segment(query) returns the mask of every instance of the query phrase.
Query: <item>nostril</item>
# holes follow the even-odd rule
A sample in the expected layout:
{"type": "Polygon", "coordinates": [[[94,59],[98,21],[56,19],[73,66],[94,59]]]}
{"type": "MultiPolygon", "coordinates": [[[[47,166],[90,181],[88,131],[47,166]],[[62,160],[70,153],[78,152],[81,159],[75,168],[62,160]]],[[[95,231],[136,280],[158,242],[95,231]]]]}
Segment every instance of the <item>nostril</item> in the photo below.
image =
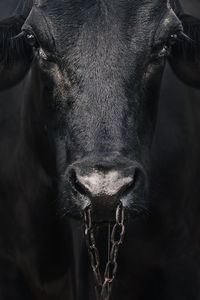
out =
{"type": "Polygon", "coordinates": [[[133,168],[128,168],[124,170],[120,171],[114,170],[107,172],[101,172],[95,169],[90,172],[86,171],[82,168],[72,168],[68,173],[68,181],[72,189],[73,193],[79,194],[92,200],[101,199],[109,199],[115,201],[120,198],[130,196],[142,190],[145,178],[144,177],[144,173],[142,169],[138,167],[133,168]]]}
{"type": "Polygon", "coordinates": [[[136,169],[134,173],[134,175],[132,179],[132,181],[131,181],[127,184],[122,187],[120,191],[120,196],[125,197],[130,194],[134,192],[138,187],[139,184],[140,186],[141,177],[141,173],[139,169],[136,169]]]}
{"type": "Polygon", "coordinates": [[[81,183],[78,179],[75,171],[73,171],[75,170],[71,171],[71,173],[69,177],[69,181],[71,185],[76,191],[85,196],[88,196],[89,191],[88,191],[86,187],[82,184],[81,183]]]}
{"type": "Polygon", "coordinates": [[[131,193],[134,189],[135,184],[135,180],[133,179],[131,182],[121,188],[120,193],[119,191],[120,196],[124,197],[131,193]]]}

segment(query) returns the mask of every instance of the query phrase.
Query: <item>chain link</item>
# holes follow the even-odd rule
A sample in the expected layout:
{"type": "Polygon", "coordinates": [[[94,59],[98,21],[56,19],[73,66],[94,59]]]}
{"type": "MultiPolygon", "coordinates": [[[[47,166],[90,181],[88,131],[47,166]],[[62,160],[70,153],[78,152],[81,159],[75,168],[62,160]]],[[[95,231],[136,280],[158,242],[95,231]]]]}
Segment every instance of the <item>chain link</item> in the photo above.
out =
{"type": "Polygon", "coordinates": [[[112,230],[110,242],[112,246],[109,254],[109,258],[106,266],[103,281],[100,272],[100,265],[99,252],[96,246],[94,231],[92,224],[91,210],[91,206],[89,206],[85,209],[84,214],[85,228],[86,246],[87,246],[90,259],[90,262],[94,277],[95,282],[95,286],[96,300],[109,300],[111,295],[113,282],[114,282],[117,272],[117,260],[119,248],[123,241],[125,231],[124,220],[124,208],[121,202],[117,207],[116,212],[115,224],[112,230]]]}

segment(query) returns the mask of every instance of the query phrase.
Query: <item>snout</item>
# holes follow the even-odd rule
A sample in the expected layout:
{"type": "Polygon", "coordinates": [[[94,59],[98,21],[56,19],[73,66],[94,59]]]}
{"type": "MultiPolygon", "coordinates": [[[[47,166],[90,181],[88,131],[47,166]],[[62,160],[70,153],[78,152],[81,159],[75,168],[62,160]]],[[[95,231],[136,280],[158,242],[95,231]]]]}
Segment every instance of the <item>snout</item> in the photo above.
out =
{"type": "Polygon", "coordinates": [[[84,209],[85,206],[91,205],[95,221],[100,222],[110,221],[115,218],[115,211],[120,202],[120,200],[125,208],[130,209],[134,206],[134,202],[141,200],[143,202],[144,195],[144,191],[146,188],[146,176],[143,168],[138,162],[130,161],[123,162],[122,158],[119,163],[101,159],[103,160],[91,163],[91,161],[84,161],[73,164],[69,169],[68,167],[67,176],[68,188],[70,189],[76,203],[76,204],[80,204],[80,209],[84,209]]]}

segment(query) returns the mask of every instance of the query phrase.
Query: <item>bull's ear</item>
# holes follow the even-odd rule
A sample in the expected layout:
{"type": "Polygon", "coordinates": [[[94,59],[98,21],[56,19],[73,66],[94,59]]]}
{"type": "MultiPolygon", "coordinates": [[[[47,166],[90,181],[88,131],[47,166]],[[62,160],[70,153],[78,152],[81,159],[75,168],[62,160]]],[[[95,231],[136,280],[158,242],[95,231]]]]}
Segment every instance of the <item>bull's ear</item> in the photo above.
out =
{"type": "Polygon", "coordinates": [[[180,38],[180,39],[172,48],[171,57],[170,55],[169,61],[174,71],[179,78],[186,84],[196,88],[200,88],[200,20],[193,17],[189,15],[184,15],[180,18],[183,25],[185,37],[180,38]]]}
{"type": "Polygon", "coordinates": [[[8,88],[13,86],[20,82],[25,76],[29,70],[32,58],[32,50],[30,46],[28,46],[22,37],[15,38],[21,31],[22,26],[25,20],[21,17],[17,18],[13,17],[8,19],[7,19],[0,22],[0,90],[8,89],[8,88]]]}

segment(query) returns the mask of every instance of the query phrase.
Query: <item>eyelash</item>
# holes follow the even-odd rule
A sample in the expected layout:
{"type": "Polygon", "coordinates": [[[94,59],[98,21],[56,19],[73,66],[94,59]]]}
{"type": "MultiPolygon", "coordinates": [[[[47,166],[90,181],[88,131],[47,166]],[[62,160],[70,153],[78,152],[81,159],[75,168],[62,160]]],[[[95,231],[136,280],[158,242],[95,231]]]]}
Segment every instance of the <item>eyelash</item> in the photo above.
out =
{"type": "Polygon", "coordinates": [[[157,59],[162,59],[169,56],[171,51],[171,47],[179,41],[185,41],[183,40],[191,41],[190,37],[183,33],[185,32],[181,31],[177,31],[169,36],[167,40],[163,41],[159,41],[153,48],[153,53],[152,58],[153,60],[157,59]]]}
{"type": "Polygon", "coordinates": [[[178,41],[179,37],[179,33],[173,33],[175,34],[171,34],[168,39],[168,40],[164,42],[163,47],[159,53],[158,56],[159,58],[166,57],[170,54],[171,47],[178,41]]]}
{"type": "Polygon", "coordinates": [[[34,33],[29,30],[23,30],[20,34],[15,37],[14,38],[14,39],[23,38],[29,46],[33,48],[33,49],[37,49],[38,51],[38,55],[44,60],[48,60],[48,58],[44,51],[43,50],[40,46],[39,42],[37,38],[34,33]]]}
{"type": "Polygon", "coordinates": [[[12,38],[13,40],[23,38],[31,47],[35,47],[35,48],[39,47],[39,43],[35,35],[35,34],[30,31],[26,30],[24,30],[22,31],[16,36],[15,36],[12,38]],[[32,38],[32,42],[31,44],[31,40],[32,38]],[[30,40],[30,44],[29,42],[30,40]]]}
{"type": "Polygon", "coordinates": [[[39,47],[39,43],[34,33],[33,32],[24,30],[23,33],[23,38],[25,39],[26,43],[32,47],[37,48],[39,47]]]}

